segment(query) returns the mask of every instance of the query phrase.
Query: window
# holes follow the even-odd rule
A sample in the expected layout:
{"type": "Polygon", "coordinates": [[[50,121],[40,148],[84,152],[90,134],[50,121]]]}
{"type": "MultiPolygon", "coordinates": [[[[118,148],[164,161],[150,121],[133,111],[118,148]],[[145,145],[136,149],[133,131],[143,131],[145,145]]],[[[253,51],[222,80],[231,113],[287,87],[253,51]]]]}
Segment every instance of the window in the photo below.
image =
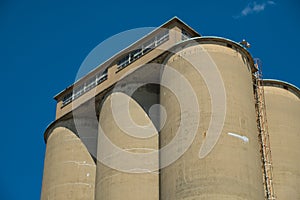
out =
{"type": "Polygon", "coordinates": [[[139,58],[143,55],[142,50],[143,49],[138,49],[136,50],[131,53],[132,57],[132,61],[133,61],[139,58]]]}
{"type": "Polygon", "coordinates": [[[72,97],[73,93],[71,92],[69,93],[63,97],[63,101],[62,104],[63,106],[71,102],[72,101],[72,97]]]}
{"type": "Polygon", "coordinates": [[[82,84],[81,86],[79,86],[73,90],[74,96],[73,94],[73,99],[75,99],[82,95],[84,92],[84,88],[82,84]]]}
{"type": "Polygon", "coordinates": [[[130,55],[129,54],[127,55],[120,60],[118,62],[118,68],[123,68],[129,64],[130,62],[129,58],[130,60],[130,55]]]}
{"type": "Polygon", "coordinates": [[[105,71],[104,69],[104,72],[99,74],[97,74],[96,79],[96,83],[97,85],[101,83],[107,79],[108,75],[108,67],[105,71]]]}
{"type": "Polygon", "coordinates": [[[192,37],[185,29],[182,29],[182,40],[186,40],[192,37]]]}

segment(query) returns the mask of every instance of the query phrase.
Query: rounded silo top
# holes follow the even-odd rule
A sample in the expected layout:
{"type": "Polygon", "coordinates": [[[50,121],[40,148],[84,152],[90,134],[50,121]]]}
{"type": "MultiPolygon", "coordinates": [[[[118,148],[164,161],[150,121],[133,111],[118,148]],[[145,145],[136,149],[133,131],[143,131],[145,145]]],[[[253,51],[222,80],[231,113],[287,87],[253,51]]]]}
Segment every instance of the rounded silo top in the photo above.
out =
{"type": "Polygon", "coordinates": [[[290,92],[294,95],[299,99],[300,99],[300,89],[296,86],[292,84],[282,81],[273,79],[272,79],[264,79],[263,82],[263,86],[267,86],[281,88],[286,90],[290,92]]]}
{"type": "Polygon", "coordinates": [[[239,43],[229,39],[221,37],[213,36],[202,36],[200,37],[193,37],[191,38],[177,43],[166,51],[159,57],[164,59],[161,60],[168,60],[168,58],[184,49],[190,46],[195,46],[201,44],[215,44],[217,48],[217,46],[224,46],[232,49],[241,54],[243,58],[243,62],[248,64],[248,70],[253,73],[257,71],[257,69],[254,64],[254,60],[251,54],[244,46],[239,43]]]}

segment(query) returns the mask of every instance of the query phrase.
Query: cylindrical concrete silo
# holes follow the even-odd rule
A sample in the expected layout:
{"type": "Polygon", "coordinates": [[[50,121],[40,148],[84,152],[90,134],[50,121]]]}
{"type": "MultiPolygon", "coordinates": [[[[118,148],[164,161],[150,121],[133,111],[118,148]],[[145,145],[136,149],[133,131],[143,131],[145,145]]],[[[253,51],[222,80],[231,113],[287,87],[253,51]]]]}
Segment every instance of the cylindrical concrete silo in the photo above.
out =
{"type": "Polygon", "coordinates": [[[151,94],[142,88],[137,93],[141,92],[141,94],[134,95],[131,97],[126,94],[119,92],[115,92],[107,96],[102,105],[99,117],[99,133],[101,128],[103,135],[99,134],[98,143],[98,154],[96,184],[96,200],[119,200],[123,199],[138,200],[159,200],[159,179],[158,170],[154,171],[150,167],[156,164],[158,167],[158,156],[157,152],[158,146],[158,135],[154,126],[152,134],[141,138],[143,131],[140,132],[140,135],[130,135],[135,132],[132,128],[136,127],[135,125],[131,126],[130,122],[124,124],[129,118],[135,124],[142,127],[152,122],[144,108],[157,101],[158,95],[156,91],[151,94]],[[143,153],[156,152],[156,156],[151,159],[146,158],[141,160],[135,160],[135,154],[145,154],[143,153]],[[113,104],[113,97],[123,102],[129,101],[129,108],[126,107],[126,103],[121,105],[113,104]],[[122,156],[123,151],[134,155],[133,160],[126,156],[122,156]],[[111,142],[119,151],[112,150],[114,147],[107,145],[111,142]],[[149,168],[147,165],[143,166],[144,163],[149,163],[149,168]],[[122,115],[124,110],[129,112],[122,115]],[[108,141],[103,140],[106,136],[108,141]],[[119,122],[115,117],[119,117],[119,122]]]}
{"type": "Polygon", "coordinates": [[[83,199],[90,200],[94,199],[95,178],[96,168],[94,161],[85,146],[77,136],[70,130],[64,127],[57,127],[48,134],[46,152],[44,166],[44,173],[43,178],[41,200],[47,200],[51,199],[60,200],[79,200],[83,199]]]}
{"type": "Polygon", "coordinates": [[[300,90],[294,86],[284,82],[275,80],[265,80],[264,85],[266,108],[268,126],[273,166],[273,185],[276,196],[278,200],[283,199],[300,199],[300,192],[299,188],[300,182],[300,150],[299,146],[300,140],[300,90]]]}
{"type": "MultiPolygon", "coordinates": [[[[177,45],[170,51],[174,51],[173,55],[167,56],[166,64],[180,73],[188,80],[196,95],[200,112],[199,126],[195,137],[191,145],[183,155],[173,163],[161,170],[160,183],[160,198],[164,200],[184,200],[201,199],[218,200],[222,199],[239,200],[264,200],[263,181],[261,163],[260,147],[258,137],[253,91],[252,72],[253,60],[249,53],[240,45],[226,39],[210,37],[202,37],[193,39],[177,45]],[[208,129],[212,112],[212,102],[207,83],[204,79],[214,80],[215,76],[202,78],[202,74],[198,72],[193,65],[203,65],[203,59],[211,59],[215,64],[219,71],[224,84],[226,95],[226,113],[224,126],[220,136],[216,144],[209,154],[199,159],[199,151],[202,145],[209,143],[213,144],[213,141],[206,141],[214,132],[208,133],[208,129]]],[[[161,87],[161,91],[160,104],[166,108],[167,118],[165,125],[160,133],[160,149],[169,144],[175,136],[176,132],[180,126],[180,121],[182,118],[180,111],[182,104],[171,90],[165,87],[161,87]]],[[[175,76],[167,81],[171,84],[176,84],[177,92],[182,93],[186,92],[186,88],[182,86],[177,76],[175,76]]],[[[180,150],[182,142],[179,138],[177,148],[172,149],[175,155],[180,150]]],[[[161,155],[160,159],[160,163],[164,162],[168,155],[161,155]]],[[[191,99],[187,98],[183,100],[188,104],[191,99]]],[[[201,66],[202,70],[212,65],[201,66]]],[[[188,113],[182,113],[186,116],[193,116],[188,113]]]]}

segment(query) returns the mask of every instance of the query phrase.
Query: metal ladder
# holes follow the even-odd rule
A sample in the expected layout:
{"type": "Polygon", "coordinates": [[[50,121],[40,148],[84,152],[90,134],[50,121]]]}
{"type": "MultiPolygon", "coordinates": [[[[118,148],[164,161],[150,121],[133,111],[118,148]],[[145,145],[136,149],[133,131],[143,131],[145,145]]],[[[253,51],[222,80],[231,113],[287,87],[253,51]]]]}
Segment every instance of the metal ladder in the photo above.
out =
{"type": "Polygon", "coordinates": [[[259,138],[261,145],[262,162],[264,187],[265,187],[265,199],[268,200],[275,200],[276,198],[273,185],[273,173],[272,160],[268,129],[265,101],[263,82],[262,71],[261,61],[259,59],[255,59],[255,66],[258,70],[254,74],[254,88],[255,104],[257,116],[257,124],[259,132],[259,138]]]}

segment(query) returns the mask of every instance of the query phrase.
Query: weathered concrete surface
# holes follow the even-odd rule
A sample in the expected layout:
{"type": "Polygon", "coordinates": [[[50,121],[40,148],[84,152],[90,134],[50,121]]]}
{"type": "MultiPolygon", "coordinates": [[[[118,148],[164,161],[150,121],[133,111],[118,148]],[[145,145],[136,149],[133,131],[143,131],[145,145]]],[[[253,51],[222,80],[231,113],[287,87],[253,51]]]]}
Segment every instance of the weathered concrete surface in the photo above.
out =
{"type": "Polygon", "coordinates": [[[300,192],[299,188],[300,182],[300,150],[299,146],[300,140],[300,99],[294,94],[286,89],[280,88],[276,86],[266,86],[264,87],[269,131],[270,143],[272,155],[273,167],[273,178],[274,190],[278,200],[285,199],[300,199],[300,192]]]}
{"type": "MultiPolygon", "coordinates": [[[[110,152],[111,148],[105,146],[103,147],[101,142],[104,138],[100,136],[98,140],[98,158],[101,159],[101,154],[106,154],[105,158],[113,160],[112,166],[106,166],[100,161],[97,162],[96,195],[96,200],[121,200],[125,199],[136,200],[159,200],[159,176],[157,170],[154,171],[146,166],[141,169],[139,164],[148,163],[156,164],[158,168],[158,153],[153,159],[139,160],[124,159],[119,153],[110,152]],[[127,169],[127,164],[135,166],[127,169]],[[145,171],[144,173],[139,170],[145,171]]],[[[142,126],[152,123],[147,114],[141,106],[144,102],[140,102],[140,105],[132,98],[121,93],[115,93],[112,95],[108,96],[102,106],[99,119],[99,124],[107,138],[115,145],[123,151],[134,153],[144,153],[157,151],[158,147],[158,135],[156,130],[153,125],[153,134],[151,137],[141,138],[133,136],[128,133],[124,130],[122,125],[116,123],[115,117],[121,117],[121,122],[123,116],[118,116],[123,107],[116,108],[119,112],[114,113],[112,109],[111,98],[113,95],[121,101],[126,102],[126,99],[129,100],[129,116],[124,114],[125,118],[130,117],[137,125],[142,126]]],[[[150,98],[144,98],[145,103],[150,103],[146,100],[150,98]]]]}
{"type": "MultiPolygon", "coordinates": [[[[264,199],[262,171],[261,166],[260,146],[258,140],[258,132],[256,122],[255,107],[253,95],[253,90],[251,68],[246,56],[239,51],[226,46],[226,41],[222,43],[208,42],[194,46],[185,48],[179,52],[180,55],[176,55],[169,58],[167,64],[177,70],[187,78],[193,88],[198,99],[200,111],[200,125],[198,129],[197,134],[190,148],[173,164],[161,170],[160,185],[161,200],[190,200],[194,199],[213,200],[227,199],[234,200],[260,200],[264,199]],[[227,109],[224,127],[221,135],[217,143],[211,152],[204,159],[199,159],[199,149],[205,140],[211,114],[211,99],[206,84],[201,76],[193,67],[191,63],[199,63],[203,62],[203,49],[207,51],[219,70],[225,86],[227,101],[226,105],[227,109]],[[227,135],[230,132],[248,137],[249,142],[245,142],[238,138],[227,135]],[[184,60],[180,54],[184,56],[184,60]]],[[[180,116],[180,104],[172,92],[162,87],[160,100],[161,104],[165,106],[168,114],[168,119],[166,125],[162,130],[160,134],[160,141],[161,147],[168,144],[174,136],[179,126],[180,116]]],[[[185,92],[185,88],[181,86],[176,77],[172,80],[182,94],[185,92]]],[[[178,150],[181,148],[179,141],[178,150]]],[[[187,103],[191,99],[186,99],[187,103]]],[[[166,158],[161,156],[161,160],[166,158]]]]}
{"type": "Polygon", "coordinates": [[[47,140],[47,145],[44,166],[44,171],[42,187],[41,200],[91,200],[95,199],[94,198],[96,167],[94,161],[84,145],[76,135],[68,129],[63,127],[56,127],[47,140]]]}

